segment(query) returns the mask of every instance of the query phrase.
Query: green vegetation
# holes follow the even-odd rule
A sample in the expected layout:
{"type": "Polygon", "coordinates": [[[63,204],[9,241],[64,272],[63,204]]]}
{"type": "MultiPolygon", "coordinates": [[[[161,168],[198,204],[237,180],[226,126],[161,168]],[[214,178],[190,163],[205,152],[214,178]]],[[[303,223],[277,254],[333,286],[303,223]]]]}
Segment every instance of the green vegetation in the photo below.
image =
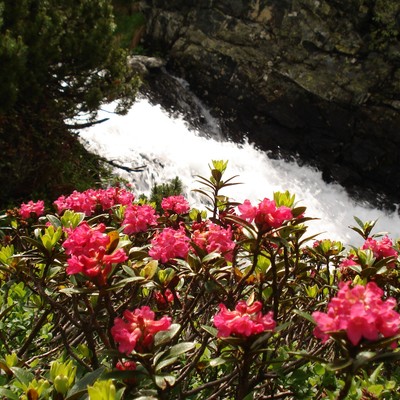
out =
{"type": "Polygon", "coordinates": [[[115,34],[118,39],[121,46],[122,47],[134,53],[139,53],[143,51],[143,50],[139,43],[143,28],[144,28],[145,19],[142,13],[137,12],[133,13],[119,12],[116,11],[116,22],[117,28],[115,34]]]}
{"type": "Polygon", "coordinates": [[[117,101],[117,112],[125,113],[133,103],[139,84],[139,79],[131,73],[126,62],[127,51],[121,47],[115,35],[116,28],[111,0],[50,1],[30,0],[10,1],[0,1],[0,110],[0,134],[3,156],[0,162],[0,178],[2,182],[12,181],[14,185],[0,192],[0,207],[7,206],[11,201],[34,195],[45,197],[49,190],[53,194],[62,189],[63,183],[93,186],[99,178],[101,166],[74,140],[68,138],[70,128],[66,121],[72,121],[78,114],[90,122],[95,120],[97,111],[102,104],[117,101]],[[54,175],[47,180],[50,170],[54,175]],[[87,161],[94,166],[87,168],[87,161]]]}
{"type": "Polygon", "coordinates": [[[375,221],[364,222],[355,217],[356,226],[350,227],[365,241],[361,247],[347,246],[340,242],[308,235],[307,226],[312,217],[290,192],[278,192],[256,204],[246,200],[239,205],[222,194],[225,188],[237,184],[234,177],[225,177],[227,162],[212,161],[210,177],[198,176],[199,190],[207,203],[206,210],[193,209],[182,195],[164,197],[159,214],[145,199],[136,199],[135,194],[122,187],[91,190],[56,199],[56,212],[44,207],[43,201],[26,203],[0,216],[0,398],[10,400],[199,400],[209,399],[248,400],[264,399],[311,400],[397,400],[400,381],[400,317],[398,306],[400,299],[400,243],[381,233],[373,233],[375,221]]]}
{"type": "Polygon", "coordinates": [[[183,190],[182,181],[177,177],[168,182],[160,184],[156,184],[152,187],[149,202],[156,204],[156,210],[161,213],[161,202],[163,198],[175,195],[181,195],[183,190]]]}

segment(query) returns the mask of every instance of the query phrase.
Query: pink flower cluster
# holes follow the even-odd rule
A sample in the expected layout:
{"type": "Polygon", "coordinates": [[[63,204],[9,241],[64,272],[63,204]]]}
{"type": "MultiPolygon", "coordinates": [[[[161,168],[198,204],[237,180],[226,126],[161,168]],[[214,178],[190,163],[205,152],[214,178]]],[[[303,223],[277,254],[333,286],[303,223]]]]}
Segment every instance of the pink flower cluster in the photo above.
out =
{"type": "Polygon", "coordinates": [[[350,342],[354,345],[359,344],[362,338],[373,341],[377,340],[381,335],[384,337],[392,337],[400,332],[400,314],[393,310],[396,305],[396,301],[393,297],[386,300],[382,300],[383,292],[374,282],[369,282],[366,286],[358,285],[350,289],[350,282],[340,282],[337,297],[332,298],[329,304],[327,313],[316,311],[312,315],[318,326],[314,330],[314,335],[319,338],[324,342],[328,341],[330,332],[345,331],[350,342]]]}
{"type": "Polygon", "coordinates": [[[393,247],[393,243],[391,239],[387,236],[378,241],[372,238],[368,238],[363,245],[361,249],[370,249],[373,253],[375,258],[380,259],[388,257],[397,257],[398,253],[393,247]]]}
{"type": "Polygon", "coordinates": [[[280,227],[284,222],[293,218],[293,216],[290,208],[283,206],[277,207],[275,201],[266,198],[257,205],[259,206],[253,206],[249,200],[245,200],[243,204],[238,206],[238,210],[242,214],[239,216],[249,222],[255,222],[256,226],[262,231],[267,231],[271,229],[280,227]]]}
{"type": "Polygon", "coordinates": [[[66,197],[61,195],[54,203],[59,214],[68,209],[77,212],[83,212],[87,216],[93,215],[99,207],[103,212],[110,209],[117,204],[126,205],[130,204],[134,199],[134,194],[122,188],[116,187],[112,187],[107,189],[89,189],[83,192],[74,191],[73,193],[66,197]]]}
{"type": "Polygon", "coordinates": [[[262,302],[256,301],[249,307],[245,301],[239,301],[236,306],[234,311],[229,311],[224,304],[219,304],[220,312],[214,316],[214,324],[218,331],[218,337],[227,337],[233,335],[244,337],[248,337],[265,331],[270,331],[274,330],[276,323],[273,318],[273,312],[271,311],[263,316],[261,311],[262,307],[262,302]]]}
{"type": "Polygon", "coordinates": [[[27,219],[31,217],[31,214],[35,214],[37,218],[38,217],[44,214],[44,201],[40,200],[36,202],[33,202],[32,200],[27,203],[22,203],[19,212],[20,214],[23,219],[27,219]]]}
{"type": "Polygon", "coordinates": [[[160,260],[163,264],[174,258],[186,258],[189,251],[189,239],[186,235],[185,230],[182,225],[177,231],[171,228],[167,228],[163,229],[160,233],[157,233],[151,242],[151,247],[149,251],[149,255],[156,260],[160,260]]]}
{"type": "Polygon", "coordinates": [[[123,314],[123,318],[116,318],[114,321],[114,325],[111,329],[111,333],[114,339],[119,345],[118,349],[121,353],[130,354],[134,349],[139,352],[145,351],[150,349],[153,343],[155,334],[160,331],[168,330],[171,324],[171,318],[167,316],[163,316],[160,320],[156,321],[155,318],[155,313],[147,306],[143,306],[133,311],[125,310],[123,314]]]}
{"type": "Polygon", "coordinates": [[[170,196],[162,199],[161,206],[164,211],[168,212],[172,212],[178,214],[182,214],[186,213],[190,210],[190,206],[187,200],[182,195],[179,195],[175,196],[170,196]]]}
{"type": "Polygon", "coordinates": [[[107,254],[107,247],[110,241],[110,237],[104,233],[106,229],[104,224],[100,224],[92,229],[85,220],[76,229],[67,229],[68,237],[63,244],[63,246],[70,257],[67,261],[68,265],[66,273],[70,275],[80,273],[92,278],[99,276],[104,280],[110,271],[113,263],[119,263],[124,261],[128,258],[123,249],[119,249],[110,254],[107,254]]]}
{"type": "Polygon", "coordinates": [[[124,233],[128,234],[128,235],[136,233],[143,232],[147,231],[149,227],[157,225],[157,216],[154,208],[149,205],[143,205],[131,204],[126,207],[124,215],[124,219],[122,223],[124,233]]]}
{"type": "Polygon", "coordinates": [[[235,246],[235,243],[232,239],[232,231],[230,226],[226,230],[220,226],[209,221],[205,227],[207,229],[199,229],[194,231],[192,235],[192,239],[195,244],[202,249],[207,251],[208,253],[215,252],[223,255],[228,261],[232,261],[233,255],[233,250],[235,246]]]}

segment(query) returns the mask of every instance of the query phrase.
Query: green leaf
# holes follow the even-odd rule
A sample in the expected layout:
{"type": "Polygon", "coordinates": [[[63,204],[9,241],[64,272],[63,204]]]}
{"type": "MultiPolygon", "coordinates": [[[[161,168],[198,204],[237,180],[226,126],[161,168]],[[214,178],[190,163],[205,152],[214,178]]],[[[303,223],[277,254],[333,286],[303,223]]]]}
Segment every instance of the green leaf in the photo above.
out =
{"type": "Polygon", "coordinates": [[[317,375],[322,376],[325,374],[325,370],[324,366],[318,363],[314,366],[314,371],[317,375]]]}
{"type": "Polygon", "coordinates": [[[68,393],[68,396],[64,399],[67,400],[74,400],[79,399],[82,395],[83,394],[87,393],[87,386],[92,384],[105,372],[106,368],[104,367],[100,367],[100,368],[83,376],[84,377],[77,382],[75,384],[68,393]]]}
{"type": "Polygon", "coordinates": [[[98,294],[98,289],[96,288],[92,288],[74,287],[68,287],[70,288],[65,288],[58,290],[63,293],[64,293],[69,296],[73,294],[98,294]]]}
{"type": "Polygon", "coordinates": [[[170,375],[155,375],[155,382],[158,387],[164,390],[168,387],[170,387],[174,385],[176,380],[174,376],[170,375]]]}
{"type": "Polygon", "coordinates": [[[111,286],[106,289],[106,291],[113,291],[114,289],[121,288],[125,286],[130,283],[134,282],[143,281],[145,280],[145,278],[141,276],[131,276],[133,277],[126,278],[119,281],[114,285],[111,286]]]}
{"type": "Polygon", "coordinates": [[[216,328],[206,325],[201,325],[201,328],[210,334],[211,336],[216,337],[217,337],[218,331],[216,328]]]}
{"type": "Polygon", "coordinates": [[[156,260],[152,260],[140,271],[140,275],[146,279],[150,279],[154,277],[155,273],[157,272],[158,266],[158,261],[156,260]]]}
{"type": "Polygon", "coordinates": [[[195,343],[191,342],[181,342],[171,347],[171,348],[168,353],[169,356],[171,356],[175,357],[179,355],[183,354],[191,350],[195,347],[195,343]]]}
{"type": "Polygon", "coordinates": [[[34,379],[34,375],[30,372],[22,368],[16,367],[10,367],[11,370],[15,376],[22,384],[27,385],[34,379]]]}
{"type": "Polygon", "coordinates": [[[306,319],[315,325],[316,323],[312,316],[309,313],[296,309],[292,311],[294,312],[294,313],[306,319]]]}
{"type": "Polygon", "coordinates": [[[353,360],[351,359],[340,359],[330,363],[326,364],[327,369],[331,371],[338,371],[346,368],[352,365],[353,364],[353,360]]]}
{"type": "Polygon", "coordinates": [[[368,392],[376,396],[380,396],[383,390],[384,390],[384,386],[379,384],[375,384],[367,387],[368,392]]]}
{"type": "Polygon", "coordinates": [[[62,227],[62,222],[61,224],[60,218],[59,220],[56,216],[49,214],[47,214],[46,217],[51,224],[52,225],[56,228],[61,227],[62,227]]]}
{"type": "Polygon", "coordinates": [[[126,265],[122,265],[122,267],[123,271],[127,273],[128,275],[132,277],[136,277],[137,276],[134,269],[131,267],[126,265]]]}
{"type": "Polygon", "coordinates": [[[204,264],[210,261],[221,258],[221,255],[217,253],[213,252],[208,254],[202,259],[202,261],[204,264]]]}
{"type": "Polygon", "coordinates": [[[139,397],[135,397],[135,400],[160,400],[156,397],[150,396],[141,396],[139,397]]]}
{"type": "Polygon", "coordinates": [[[158,347],[167,343],[171,341],[173,338],[178,332],[180,330],[181,326],[180,324],[171,324],[170,328],[168,330],[162,331],[157,332],[154,337],[154,347],[158,347]]]}
{"type": "Polygon", "coordinates": [[[215,367],[227,363],[225,362],[230,361],[222,357],[219,357],[212,359],[209,361],[209,365],[212,367],[215,367]]]}
{"type": "Polygon", "coordinates": [[[20,396],[8,389],[2,388],[0,388],[0,396],[6,399],[13,400],[19,400],[20,396]]]}
{"type": "Polygon", "coordinates": [[[155,368],[155,372],[160,372],[162,368],[163,368],[172,364],[179,358],[177,357],[172,357],[161,361],[157,364],[155,368]]]}
{"type": "Polygon", "coordinates": [[[270,332],[267,332],[260,334],[251,345],[250,350],[252,351],[256,351],[268,341],[272,335],[272,333],[270,332]]]}

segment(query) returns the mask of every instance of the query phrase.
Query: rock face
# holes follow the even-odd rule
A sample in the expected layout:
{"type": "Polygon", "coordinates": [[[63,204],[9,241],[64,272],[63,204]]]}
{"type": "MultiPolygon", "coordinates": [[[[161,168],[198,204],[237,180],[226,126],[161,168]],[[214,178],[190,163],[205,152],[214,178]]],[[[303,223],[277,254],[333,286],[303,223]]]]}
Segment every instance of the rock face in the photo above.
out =
{"type": "Polygon", "coordinates": [[[285,155],[298,155],[323,171],[325,180],[339,182],[352,192],[359,191],[362,198],[365,193],[384,193],[399,203],[400,196],[400,2],[395,0],[141,0],[138,5],[147,18],[145,45],[167,57],[167,69],[188,81],[192,90],[212,108],[214,114],[224,118],[226,130],[234,140],[241,140],[243,132],[262,149],[285,155]]]}

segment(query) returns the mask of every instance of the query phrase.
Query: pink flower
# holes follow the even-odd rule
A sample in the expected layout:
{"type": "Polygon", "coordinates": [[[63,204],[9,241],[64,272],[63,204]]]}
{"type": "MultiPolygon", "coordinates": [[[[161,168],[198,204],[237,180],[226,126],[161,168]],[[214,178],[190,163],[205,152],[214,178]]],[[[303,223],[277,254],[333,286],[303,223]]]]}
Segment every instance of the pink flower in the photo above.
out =
{"type": "Polygon", "coordinates": [[[261,302],[257,301],[250,306],[247,305],[245,301],[239,301],[236,306],[234,311],[229,311],[224,304],[219,304],[220,312],[214,316],[214,324],[218,330],[218,337],[227,337],[233,335],[248,337],[265,331],[271,331],[275,328],[276,324],[273,318],[273,312],[271,311],[263,316],[261,312],[262,306],[261,302]]]}
{"type": "Polygon", "coordinates": [[[124,219],[122,223],[124,227],[123,231],[127,234],[132,234],[147,231],[149,227],[157,225],[157,216],[155,212],[154,208],[148,205],[138,205],[128,205],[125,210],[124,219]]]}
{"type": "Polygon", "coordinates": [[[238,206],[238,209],[241,214],[241,218],[242,218],[249,222],[252,222],[255,218],[257,214],[257,207],[253,206],[249,200],[245,200],[243,204],[238,206]]]}
{"type": "MultiPolygon", "coordinates": [[[[373,253],[375,258],[379,260],[388,257],[398,257],[398,252],[393,248],[393,244],[391,240],[388,236],[384,236],[380,242],[372,238],[368,238],[363,245],[361,249],[370,249],[373,253]]],[[[394,267],[394,262],[390,266],[394,267]]]]}
{"type": "Polygon", "coordinates": [[[162,199],[161,206],[164,211],[171,212],[178,214],[182,214],[186,213],[190,210],[190,206],[187,200],[181,195],[177,195],[179,196],[170,196],[162,199]]]}
{"type": "Polygon", "coordinates": [[[44,201],[40,200],[36,202],[33,202],[32,200],[27,203],[28,204],[22,203],[19,212],[21,216],[23,219],[27,219],[31,217],[32,215],[30,214],[35,214],[37,218],[38,217],[44,214],[44,201]]]}
{"type": "Polygon", "coordinates": [[[147,306],[143,306],[140,308],[136,309],[132,312],[126,309],[123,314],[123,318],[116,318],[114,321],[114,325],[111,329],[111,333],[114,339],[119,345],[118,349],[122,353],[130,354],[135,349],[138,351],[143,351],[150,350],[153,343],[153,339],[155,334],[160,331],[168,330],[171,324],[171,318],[167,316],[163,316],[160,320],[156,321],[154,312],[147,306]]]}
{"type": "Polygon", "coordinates": [[[400,314],[393,310],[396,305],[395,299],[389,297],[385,302],[381,298],[384,292],[373,282],[369,282],[366,286],[358,285],[351,289],[350,282],[339,284],[338,296],[332,299],[328,305],[328,312],[326,313],[316,311],[312,315],[318,326],[314,330],[314,335],[319,338],[324,342],[328,341],[330,332],[345,331],[350,342],[354,345],[358,345],[362,338],[373,341],[378,339],[380,336],[387,337],[392,337],[400,332],[400,314]]]}
{"type": "Polygon", "coordinates": [[[74,191],[72,194],[67,197],[61,195],[54,203],[59,214],[68,209],[78,212],[83,212],[86,216],[90,216],[98,209],[103,211],[107,211],[117,204],[126,205],[131,204],[134,199],[134,194],[124,189],[117,187],[113,187],[106,189],[89,189],[83,192],[74,191]]]}
{"type": "Polygon", "coordinates": [[[240,216],[244,219],[249,222],[254,222],[259,229],[263,231],[267,231],[273,228],[281,227],[284,221],[292,219],[293,217],[291,209],[285,206],[276,207],[275,201],[266,198],[262,201],[261,201],[257,207],[252,206],[249,200],[245,200],[243,204],[238,206],[238,209],[241,214],[240,216]]]}
{"type": "Polygon", "coordinates": [[[68,234],[68,239],[62,244],[70,258],[67,261],[68,265],[67,270],[68,275],[82,273],[89,277],[101,276],[104,280],[110,271],[112,263],[119,263],[124,261],[128,258],[123,249],[119,249],[110,254],[106,254],[107,246],[110,241],[110,237],[104,233],[105,229],[105,224],[100,224],[94,228],[90,227],[85,221],[76,228],[67,230],[68,234]]]}
{"type": "Polygon", "coordinates": [[[160,260],[163,264],[174,258],[186,258],[189,251],[189,239],[186,235],[184,228],[180,226],[180,229],[176,230],[169,228],[165,228],[152,239],[151,243],[151,247],[149,251],[149,255],[156,260],[160,260]]]}
{"type": "Polygon", "coordinates": [[[354,254],[350,254],[348,257],[342,260],[339,266],[341,271],[345,271],[348,267],[356,265],[360,265],[354,260],[355,256],[354,254]]]}
{"type": "Polygon", "coordinates": [[[209,221],[207,224],[200,229],[193,232],[192,237],[193,242],[199,247],[209,253],[215,252],[223,255],[228,261],[232,261],[233,255],[233,250],[235,246],[235,243],[232,239],[232,231],[230,226],[226,229],[209,221]]]}

